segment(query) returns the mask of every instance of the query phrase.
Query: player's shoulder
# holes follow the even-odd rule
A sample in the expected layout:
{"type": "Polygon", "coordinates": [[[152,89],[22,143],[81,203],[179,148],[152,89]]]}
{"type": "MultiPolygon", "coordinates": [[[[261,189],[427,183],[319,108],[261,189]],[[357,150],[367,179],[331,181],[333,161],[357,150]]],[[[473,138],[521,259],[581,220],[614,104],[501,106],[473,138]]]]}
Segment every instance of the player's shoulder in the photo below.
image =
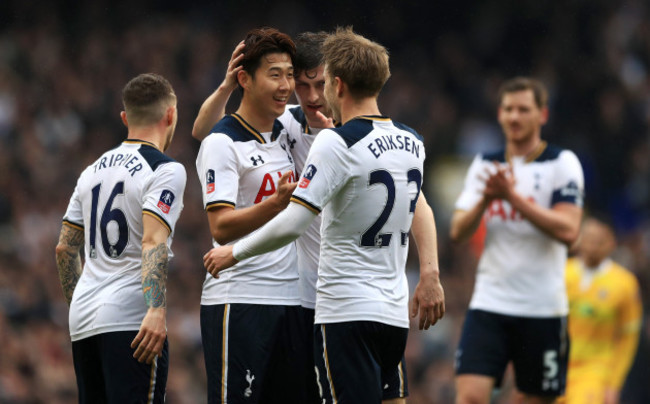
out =
{"type": "Polygon", "coordinates": [[[638,283],[636,276],[631,271],[615,261],[611,261],[609,271],[610,276],[614,277],[620,281],[618,282],[629,284],[627,285],[634,286],[638,283]]]}
{"type": "Polygon", "coordinates": [[[278,118],[284,125],[285,122],[294,121],[301,125],[306,125],[307,123],[305,114],[300,105],[290,104],[285,108],[285,112],[278,118]]]}
{"type": "Polygon", "coordinates": [[[544,142],[543,144],[544,146],[542,150],[534,160],[536,162],[548,162],[563,159],[571,158],[575,158],[575,154],[570,150],[562,147],[558,145],[544,142]]]}
{"type": "Polygon", "coordinates": [[[493,150],[481,153],[476,156],[476,160],[487,162],[491,162],[495,161],[501,163],[505,163],[507,159],[506,152],[505,148],[500,148],[502,149],[493,150]]]}
{"type": "Polygon", "coordinates": [[[156,171],[160,167],[171,163],[174,167],[178,167],[182,168],[184,166],[174,159],[160,151],[160,150],[153,146],[148,144],[142,144],[138,150],[139,154],[141,155],[152,171],[156,171]]]}
{"type": "MultiPolygon", "coordinates": [[[[237,114],[232,114],[223,117],[211,130],[209,135],[205,140],[209,139],[212,141],[224,136],[235,142],[242,142],[255,141],[261,143],[266,143],[261,134],[256,129],[237,114]]],[[[280,120],[276,119],[272,129],[271,140],[275,140],[286,131],[283,124],[280,120]]]]}
{"type": "Polygon", "coordinates": [[[373,129],[373,125],[372,121],[365,119],[353,119],[338,127],[325,130],[320,133],[319,137],[325,138],[330,132],[341,138],[349,148],[351,147],[370,133],[373,129]]]}
{"type": "Polygon", "coordinates": [[[424,140],[422,136],[414,129],[403,123],[396,121],[393,120],[392,122],[395,127],[400,130],[408,132],[415,136],[418,140],[422,141],[424,140]]]}
{"type": "Polygon", "coordinates": [[[384,116],[367,115],[354,118],[339,127],[328,129],[330,130],[338,135],[346,144],[348,148],[352,147],[358,142],[376,129],[375,123],[383,123],[392,125],[393,123],[390,119],[384,116]]]}

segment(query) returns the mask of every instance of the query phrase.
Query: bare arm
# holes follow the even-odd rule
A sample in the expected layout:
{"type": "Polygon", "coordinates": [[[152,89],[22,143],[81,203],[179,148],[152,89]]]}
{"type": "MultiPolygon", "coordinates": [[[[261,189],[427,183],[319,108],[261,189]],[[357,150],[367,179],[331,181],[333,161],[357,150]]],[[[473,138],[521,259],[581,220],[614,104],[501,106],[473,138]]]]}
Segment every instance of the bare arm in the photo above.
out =
{"type": "Polygon", "coordinates": [[[132,343],[131,347],[136,349],[133,356],[140,362],[151,363],[162,350],[166,336],[166,284],[168,272],[168,255],[166,242],[169,235],[168,229],[156,218],[147,214],[143,214],[143,224],[144,230],[142,242],[142,287],[144,300],[148,310],[141,324],[140,329],[132,343]]]}
{"type": "Polygon", "coordinates": [[[234,50],[228,65],[227,72],[223,82],[220,85],[203,103],[195,120],[192,131],[192,136],[201,142],[210,133],[210,129],[225,115],[225,108],[232,93],[237,87],[237,74],[243,67],[239,65],[243,57],[244,41],[241,41],[234,50]]]}
{"type": "Polygon", "coordinates": [[[437,246],[437,234],[433,212],[424,197],[421,193],[418,199],[411,229],[412,234],[417,245],[420,265],[420,278],[415,290],[411,306],[411,316],[415,317],[420,312],[419,329],[427,329],[444,316],[445,310],[444,291],[439,278],[439,272],[437,246]]]}
{"type": "Polygon", "coordinates": [[[257,232],[243,239],[232,245],[220,246],[212,249],[204,255],[204,265],[207,271],[215,278],[219,278],[219,272],[232,266],[241,260],[275,250],[292,242],[304,233],[317,215],[317,213],[298,203],[291,203],[287,208],[257,232]]]}
{"type": "Polygon", "coordinates": [[[265,200],[259,203],[249,207],[240,209],[235,209],[229,206],[219,206],[208,210],[208,220],[210,229],[212,236],[219,244],[223,245],[242,237],[261,227],[287,207],[292,194],[297,185],[297,182],[288,182],[293,172],[287,171],[281,178],[278,183],[276,193],[265,200]]]}
{"type": "Polygon", "coordinates": [[[61,230],[58,244],[55,250],[57,267],[61,284],[66,302],[70,305],[75,287],[81,275],[82,270],[80,254],[80,250],[84,240],[84,233],[83,229],[76,228],[64,223],[61,230]]]}
{"type": "Polygon", "coordinates": [[[475,233],[479,226],[485,210],[489,203],[484,196],[470,211],[457,210],[453,213],[450,230],[450,237],[453,241],[458,242],[466,241],[475,233]]]}

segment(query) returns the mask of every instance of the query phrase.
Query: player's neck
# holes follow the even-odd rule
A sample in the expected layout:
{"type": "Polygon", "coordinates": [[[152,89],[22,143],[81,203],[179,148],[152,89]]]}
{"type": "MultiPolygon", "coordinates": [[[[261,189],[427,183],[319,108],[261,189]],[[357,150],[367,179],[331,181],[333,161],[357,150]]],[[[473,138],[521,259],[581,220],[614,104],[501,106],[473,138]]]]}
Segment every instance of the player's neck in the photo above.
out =
{"type": "Polygon", "coordinates": [[[236,112],[239,115],[250,125],[256,130],[261,133],[268,132],[272,132],[274,123],[276,117],[271,117],[259,114],[256,109],[244,102],[242,102],[236,112]]]}
{"type": "Polygon", "coordinates": [[[344,97],[341,101],[341,123],[344,124],[350,120],[362,115],[381,115],[380,111],[378,107],[377,100],[375,97],[369,97],[358,100],[354,99],[351,97],[344,97]]]}
{"type": "Polygon", "coordinates": [[[150,127],[129,127],[127,139],[134,140],[140,140],[148,142],[154,145],[158,150],[163,151],[165,140],[165,135],[160,133],[156,130],[150,127]]]}
{"type": "Polygon", "coordinates": [[[532,136],[531,138],[524,141],[517,142],[513,141],[508,142],[506,146],[508,156],[514,156],[525,157],[530,155],[536,152],[541,145],[542,141],[540,136],[532,136]]]}

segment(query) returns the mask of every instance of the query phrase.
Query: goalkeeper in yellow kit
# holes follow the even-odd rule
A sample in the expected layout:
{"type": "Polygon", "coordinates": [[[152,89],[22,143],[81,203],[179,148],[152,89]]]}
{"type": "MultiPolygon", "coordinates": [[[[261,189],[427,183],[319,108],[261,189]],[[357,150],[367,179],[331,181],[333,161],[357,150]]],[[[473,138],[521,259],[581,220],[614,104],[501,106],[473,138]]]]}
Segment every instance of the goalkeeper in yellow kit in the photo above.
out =
{"type": "Polygon", "coordinates": [[[632,273],[609,258],[616,245],[615,237],[612,229],[607,224],[590,217],[584,222],[578,246],[578,255],[567,262],[566,275],[567,290],[570,308],[569,317],[569,333],[571,341],[566,393],[563,402],[567,404],[588,403],[618,404],[620,392],[636,352],[640,332],[642,309],[637,279],[632,273]]]}

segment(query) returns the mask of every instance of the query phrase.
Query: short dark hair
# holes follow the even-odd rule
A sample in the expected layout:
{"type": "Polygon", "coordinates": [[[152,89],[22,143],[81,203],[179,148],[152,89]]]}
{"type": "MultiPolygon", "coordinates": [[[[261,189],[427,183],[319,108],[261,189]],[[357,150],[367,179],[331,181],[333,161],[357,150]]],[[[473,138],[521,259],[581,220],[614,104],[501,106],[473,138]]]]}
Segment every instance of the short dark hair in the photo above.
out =
{"type": "Polygon", "coordinates": [[[244,41],[245,45],[243,52],[244,56],[241,63],[243,70],[253,77],[257,69],[261,63],[261,58],[267,54],[272,53],[284,53],[289,54],[292,64],[295,62],[296,49],[295,45],[290,36],[277,30],[276,28],[264,27],[251,30],[247,34],[244,41]]]}
{"type": "Polygon", "coordinates": [[[129,81],[122,90],[122,99],[125,111],[130,125],[139,126],[154,124],[160,120],[163,116],[167,107],[174,104],[176,100],[176,96],[170,83],[163,76],[153,73],[145,73],[137,76],[129,81]]]}
{"type": "Polygon", "coordinates": [[[298,35],[295,40],[296,50],[296,57],[294,65],[294,76],[297,77],[303,72],[313,70],[317,68],[323,64],[322,45],[328,35],[325,31],[318,32],[304,32],[298,35]]]}
{"type": "Polygon", "coordinates": [[[519,76],[508,80],[501,84],[498,91],[498,101],[499,106],[503,100],[503,98],[506,93],[510,93],[529,90],[533,90],[534,99],[537,106],[540,109],[547,106],[548,102],[548,92],[544,84],[540,81],[536,79],[528,77],[519,76]]]}
{"type": "Polygon", "coordinates": [[[369,97],[377,95],[390,76],[388,51],[381,45],[353,32],[351,27],[342,28],[338,27],[335,33],[329,35],[323,44],[322,49],[324,63],[327,67],[329,77],[338,77],[347,84],[353,97],[369,97]]]}

